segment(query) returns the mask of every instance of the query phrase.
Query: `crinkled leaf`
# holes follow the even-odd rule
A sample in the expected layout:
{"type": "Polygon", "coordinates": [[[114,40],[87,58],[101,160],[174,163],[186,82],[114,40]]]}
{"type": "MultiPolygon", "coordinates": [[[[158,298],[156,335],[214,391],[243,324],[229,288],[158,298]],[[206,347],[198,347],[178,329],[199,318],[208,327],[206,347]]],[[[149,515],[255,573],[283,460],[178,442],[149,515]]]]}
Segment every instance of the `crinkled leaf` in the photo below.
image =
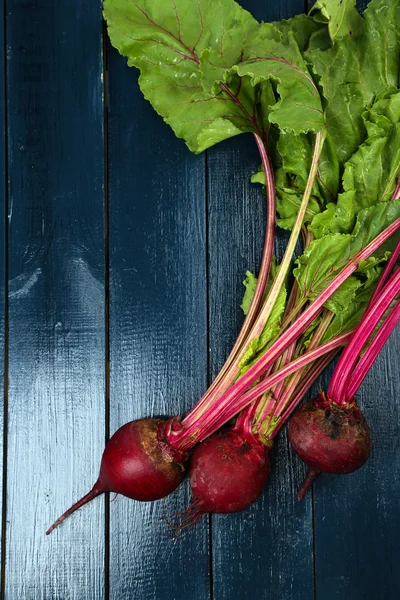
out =
{"type": "Polygon", "coordinates": [[[347,233],[352,231],[357,214],[363,209],[381,202],[387,202],[393,193],[400,170],[400,92],[391,90],[382,95],[363,115],[364,122],[370,136],[358,149],[345,165],[343,177],[343,187],[345,191],[338,196],[337,203],[329,203],[325,211],[315,216],[311,225],[311,229],[316,237],[320,237],[329,233],[347,233]]]}
{"type": "Polygon", "coordinates": [[[162,2],[150,2],[146,0],[104,0],[104,12],[111,42],[128,61],[129,66],[140,68],[139,84],[144,95],[151,103],[155,109],[172,128],[177,136],[184,139],[191,150],[197,153],[223,140],[247,131],[254,131],[253,112],[258,93],[248,79],[240,80],[236,75],[230,75],[227,82],[236,98],[216,96],[204,91],[202,84],[202,75],[199,68],[200,58],[206,48],[220,49],[221,38],[229,38],[233,32],[244,31],[258,24],[251,15],[232,0],[213,2],[206,0],[196,0],[195,6],[186,0],[174,0],[162,2]]]}
{"type": "Polygon", "coordinates": [[[326,29],[313,18],[304,14],[301,14],[287,20],[283,19],[272,24],[280,31],[283,41],[287,42],[291,34],[294,38],[301,52],[303,52],[308,46],[310,42],[310,38],[322,29],[326,29]]]}
{"type": "Polygon", "coordinates": [[[282,129],[297,132],[319,131],[325,126],[320,95],[299,49],[292,31],[288,30],[283,34],[271,23],[262,23],[256,27],[251,25],[241,32],[240,28],[231,35],[226,35],[224,28],[219,47],[214,46],[205,50],[201,58],[201,69],[203,73],[203,84],[205,89],[217,95],[221,95],[220,88],[228,82],[233,73],[251,78],[252,86],[268,80],[276,82],[276,88],[279,100],[270,107],[269,121],[275,123],[282,129]]]}
{"type": "MultiPolygon", "coordinates": [[[[325,236],[312,242],[301,257],[297,259],[298,266],[294,269],[294,274],[298,282],[301,296],[305,300],[312,300],[327,286],[341,269],[364,247],[400,216],[400,201],[390,201],[364,210],[359,213],[353,234],[333,234],[325,236]]],[[[387,251],[393,248],[394,244],[399,240],[400,235],[398,232],[376,252],[374,256],[381,256],[387,251]]],[[[341,294],[354,293],[354,289],[350,290],[344,285],[336,293],[341,294]]],[[[340,302],[344,303],[343,296],[340,302]]]]}
{"type": "Polygon", "coordinates": [[[337,314],[341,312],[351,304],[354,300],[357,290],[362,286],[362,282],[358,278],[354,276],[349,276],[346,280],[334,294],[329,298],[325,304],[325,307],[335,314],[337,314]]]}
{"type": "Polygon", "coordinates": [[[338,313],[334,317],[324,336],[323,341],[328,341],[336,336],[351,330],[357,326],[363,315],[373,293],[377,282],[383,271],[383,263],[388,260],[390,253],[385,253],[381,258],[371,257],[359,264],[356,274],[362,281],[362,285],[358,289],[353,300],[348,306],[338,313]]]}
{"type": "Polygon", "coordinates": [[[320,238],[331,233],[345,233],[351,231],[354,226],[354,222],[356,217],[355,204],[356,190],[351,191],[338,194],[337,203],[329,203],[325,211],[315,216],[310,226],[310,228],[316,238],[320,238]]]}
{"type": "Polygon", "coordinates": [[[312,47],[306,54],[306,58],[311,62],[314,73],[319,77],[324,95],[327,100],[326,113],[327,127],[335,146],[339,160],[342,163],[349,159],[366,137],[366,130],[362,118],[362,114],[376,94],[398,84],[399,62],[399,39],[400,5],[399,0],[372,0],[364,14],[363,32],[357,37],[347,35],[341,39],[337,39],[332,48],[324,51],[312,47]]]}
{"type": "MultiPolygon", "coordinates": [[[[277,209],[280,216],[279,225],[286,229],[292,229],[297,216],[298,211],[306,186],[313,155],[313,144],[308,135],[296,135],[292,133],[286,133],[285,135],[281,134],[277,146],[282,162],[282,167],[276,172],[277,202],[277,209]]],[[[308,205],[304,223],[310,223],[314,217],[325,209],[326,204],[336,196],[340,180],[338,164],[329,136],[322,149],[317,176],[308,205]]]]}

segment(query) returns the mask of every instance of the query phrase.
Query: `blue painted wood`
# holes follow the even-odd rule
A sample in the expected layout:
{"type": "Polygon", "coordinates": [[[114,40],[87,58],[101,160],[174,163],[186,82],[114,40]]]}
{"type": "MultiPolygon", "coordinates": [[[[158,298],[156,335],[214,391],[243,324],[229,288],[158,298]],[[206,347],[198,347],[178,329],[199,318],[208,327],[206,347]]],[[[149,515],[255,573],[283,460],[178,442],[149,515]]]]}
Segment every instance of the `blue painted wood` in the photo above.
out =
{"type": "Polygon", "coordinates": [[[53,520],[91,486],[97,476],[105,432],[104,254],[103,125],[101,31],[101,4],[99,0],[10,1],[7,5],[9,159],[9,417],[8,440],[6,560],[5,595],[6,599],[103,599],[104,595],[104,500],[99,499],[74,516],[48,538],[44,533],[53,520]]]}
{"type": "MultiPolygon", "coordinates": [[[[289,452],[286,432],[283,430],[271,454],[272,464],[269,482],[260,500],[248,510],[236,515],[217,515],[212,517],[213,547],[213,578],[214,598],[228,600],[251,598],[274,600],[308,600],[314,597],[313,578],[313,538],[311,497],[300,505],[295,498],[296,484],[304,473],[303,467],[289,452]]],[[[265,200],[259,188],[251,185],[249,179],[260,163],[252,136],[246,135],[232,140],[210,151],[208,163],[209,225],[210,323],[211,375],[215,376],[227,355],[243,320],[239,304],[244,289],[241,283],[248,268],[256,272],[260,261],[264,234],[264,212],[265,200]]],[[[304,1],[280,2],[274,3],[243,0],[242,5],[253,13],[256,18],[268,21],[287,18],[303,11],[304,1]]],[[[282,254],[285,236],[278,232],[277,253],[282,254]]]]}
{"type": "MultiPolygon", "coordinates": [[[[206,387],[207,365],[205,183],[205,157],[194,157],[143,98],[137,84],[137,75],[115,51],[109,50],[109,139],[110,211],[109,215],[110,273],[110,421],[111,433],[124,423],[138,417],[183,414],[195,403],[206,387]]],[[[208,527],[206,519],[189,534],[174,542],[165,522],[165,515],[185,508],[189,502],[187,481],[164,502],[140,503],[119,496],[111,505],[110,534],[110,598],[115,600],[148,599],[177,600],[191,598],[208,599],[210,592],[208,527]]]]}
{"type": "MultiPolygon", "coordinates": [[[[0,0],[0,125],[0,216],[0,372],[2,375],[0,377],[0,442],[1,446],[0,453],[0,470],[1,474],[0,489],[0,507],[1,513],[3,508],[3,449],[5,408],[4,395],[4,377],[3,377],[5,365],[5,304],[6,272],[5,264],[6,256],[6,158],[7,151],[6,146],[5,93],[5,58],[4,19],[5,15],[4,8],[4,1],[0,0]]],[[[2,527],[0,533],[0,545],[2,541],[2,527]]],[[[0,584],[0,595],[2,591],[2,581],[0,584]]]]}
{"type": "MultiPolygon", "coordinates": [[[[47,1],[9,0],[7,6],[9,158],[9,278],[10,362],[5,599],[108,599],[104,578],[106,553],[104,500],[99,499],[75,515],[48,539],[43,533],[52,520],[89,487],[97,475],[105,428],[105,338],[103,122],[100,0],[47,1]]],[[[210,375],[214,375],[226,356],[240,325],[241,280],[248,266],[256,270],[262,247],[264,201],[258,189],[250,186],[247,179],[259,161],[249,136],[235,139],[209,152],[207,171],[204,157],[193,157],[141,97],[134,73],[114,51],[110,51],[109,163],[110,187],[110,432],[127,420],[144,415],[183,413],[192,406],[207,385],[207,325],[210,337],[210,375]],[[210,275],[207,300],[206,256],[210,275]],[[208,216],[205,182],[208,177],[208,216]]],[[[308,600],[314,595],[311,496],[299,505],[294,496],[304,468],[289,451],[284,432],[272,454],[272,479],[259,503],[244,514],[213,517],[211,541],[206,518],[180,541],[171,541],[163,516],[189,503],[187,484],[164,503],[140,504],[120,497],[110,506],[110,598],[117,599],[255,598],[308,600]]],[[[397,598],[400,581],[394,566],[400,559],[398,505],[400,483],[398,439],[400,416],[395,400],[400,386],[397,364],[400,336],[396,333],[364,385],[359,400],[373,429],[374,449],[369,463],[358,473],[343,478],[321,477],[315,488],[316,593],[322,599],[397,598]]],[[[242,1],[260,19],[281,18],[301,11],[301,3],[242,1]]],[[[0,357],[4,346],[4,322],[0,320],[0,357]]],[[[0,243],[0,286],[4,279],[4,262],[0,243]]],[[[3,168],[4,136],[0,140],[0,175],[3,168]]],[[[0,25],[0,74],[4,47],[0,25]]]]}

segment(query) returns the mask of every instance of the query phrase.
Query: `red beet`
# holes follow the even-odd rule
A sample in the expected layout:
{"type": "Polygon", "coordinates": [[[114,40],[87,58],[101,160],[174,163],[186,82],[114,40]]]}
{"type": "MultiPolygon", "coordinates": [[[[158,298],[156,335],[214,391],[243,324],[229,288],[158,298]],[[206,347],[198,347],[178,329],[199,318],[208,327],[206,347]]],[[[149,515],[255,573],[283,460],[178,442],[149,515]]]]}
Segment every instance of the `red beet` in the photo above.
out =
{"type": "Polygon", "coordinates": [[[186,454],[173,449],[166,440],[165,435],[166,425],[171,422],[160,419],[150,418],[129,422],[116,431],[106,445],[102,458],[99,476],[91,491],[64,513],[49,529],[46,533],[50,534],[61,522],[76,510],[99,495],[106,492],[114,492],[139,501],[150,501],[159,499],[173,492],[183,479],[185,472],[184,466],[186,458],[186,454]]]}
{"type": "Polygon", "coordinates": [[[194,501],[187,513],[190,521],[183,526],[191,525],[196,522],[203,513],[234,513],[245,509],[255,502],[261,492],[269,474],[269,461],[266,448],[254,438],[247,440],[244,434],[231,429],[219,431],[196,446],[191,461],[189,473],[192,493],[194,501]]]}
{"type": "Polygon", "coordinates": [[[289,425],[289,439],[293,448],[299,456],[309,467],[306,478],[301,487],[298,494],[299,500],[303,497],[317,476],[322,472],[340,474],[350,473],[358,469],[365,463],[369,456],[371,447],[370,431],[365,419],[355,401],[341,405],[331,401],[322,394],[316,400],[305,403],[302,407],[292,418],[289,425]]]}

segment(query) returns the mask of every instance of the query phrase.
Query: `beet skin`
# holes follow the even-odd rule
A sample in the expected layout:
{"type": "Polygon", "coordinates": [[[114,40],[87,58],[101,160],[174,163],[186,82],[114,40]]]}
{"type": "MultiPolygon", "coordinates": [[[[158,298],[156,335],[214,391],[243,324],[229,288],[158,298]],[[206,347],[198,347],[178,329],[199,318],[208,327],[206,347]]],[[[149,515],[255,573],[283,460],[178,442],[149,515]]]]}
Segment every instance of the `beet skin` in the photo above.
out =
{"type": "Polygon", "coordinates": [[[269,461],[266,448],[252,439],[250,444],[238,431],[229,429],[220,431],[205,440],[196,447],[192,457],[189,473],[192,493],[196,506],[196,511],[203,513],[233,513],[245,509],[255,502],[261,492],[269,474],[269,461]]]}
{"type": "Polygon", "coordinates": [[[339,405],[326,399],[324,395],[320,395],[316,400],[305,403],[298,412],[294,414],[289,425],[289,439],[293,448],[299,456],[309,467],[307,478],[299,492],[299,498],[303,497],[309,487],[318,474],[322,472],[340,474],[350,473],[358,469],[365,463],[369,456],[371,447],[371,440],[369,428],[362,414],[355,401],[344,405],[339,405]]]}
{"type": "Polygon", "coordinates": [[[99,476],[92,489],[61,516],[50,528],[46,533],[48,534],[73,512],[104,492],[114,492],[139,501],[152,501],[165,497],[177,488],[185,474],[184,465],[187,457],[185,453],[180,452],[172,448],[167,441],[165,434],[166,427],[170,422],[153,418],[149,418],[129,422],[116,431],[107,443],[102,458],[99,476]]]}

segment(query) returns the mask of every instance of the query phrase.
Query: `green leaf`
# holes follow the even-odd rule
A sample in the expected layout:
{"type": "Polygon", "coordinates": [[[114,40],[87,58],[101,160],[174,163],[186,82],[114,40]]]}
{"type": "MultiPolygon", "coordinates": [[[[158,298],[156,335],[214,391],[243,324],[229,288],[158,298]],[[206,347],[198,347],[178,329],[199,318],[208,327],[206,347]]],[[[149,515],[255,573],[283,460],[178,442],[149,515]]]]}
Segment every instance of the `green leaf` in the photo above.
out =
{"type": "Polygon", "coordinates": [[[311,13],[316,10],[320,11],[319,15],[314,15],[315,20],[328,23],[329,34],[332,41],[334,41],[350,34],[356,37],[362,30],[363,22],[355,7],[357,0],[318,0],[311,9],[311,13]]]}
{"type": "Polygon", "coordinates": [[[354,227],[357,214],[363,209],[381,202],[387,202],[393,193],[400,170],[400,91],[389,90],[383,94],[368,110],[363,113],[363,119],[369,134],[368,138],[358,149],[345,165],[343,177],[343,187],[345,191],[338,196],[337,204],[329,203],[325,211],[315,216],[310,227],[316,237],[320,237],[329,233],[350,233],[354,227]]]}
{"type": "Polygon", "coordinates": [[[280,32],[283,41],[287,43],[291,35],[293,36],[301,52],[303,52],[308,46],[310,42],[310,38],[326,27],[323,27],[313,18],[304,14],[300,14],[292,18],[275,22],[273,24],[280,32]]]}
{"type": "Polygon", "coordinates": [[[389,259],[390,253],[386,252],[381,258],[370,257],[360,265],[356,272],[356,276],[363,279],[362,284],[356,291],[353,301],[341,311],[336,314],[325,334],[323,340],[324,343],[336,336],[351,330],[357,326],[363,315],[373,293],[377,282],[381,275],[383,270],[383,263],[389,259]]]}
{"type": "Polygon", "coordinates": [[[284,36],[272,23],[261,23],[257,27],[247,24],[246,28],[239,28],[229,35],[224,34],[221,38],[219,47],[214,46],[205,50],[201,58],[201,69],[203,73],[203,87],[217,96],[221,94],[221,86],[229,85],[229,80],[233,74],[249,77],[253,86],[271,79],[275,83],[279,100],[267,108],[270,112],[269,119],[271,123],[276,123],[281,129],[297,132],[320,131],[324,125],[320,94],[308,70],[292,31],[286,29],[284,36]]]}
{"type": "Polygon", "coordinates": [[[253,365],[256,360],[265,353],[272,342],[279,333],[281,320],[285,309],[286,301],[286,288],[282,287],[274,306],[260,337],[253,340],[246,353],[242,359],[239,366],[241,376],[253,365]]]}
{"type": "Polygon", "coordinates": [[[337,203],[328,203],[325,211],[315,216],[310,226],[310,229],[316,238],[320,238],[331,233],[345,233],[351,231],[354,226],[356,215],[355,204],[356,190],[351,191],[338,194],[337,203]]]}
{"type": "Polygon", "coordinates": [[[312,340],[314,332],[319,325],[322,319],[321,317],[317,317],[304,332],[301,339],[302,345],[302,347],[307,348],[312,340]]]}
{"type": "MultiPolygon", "coordinates": [[[[359,214],[352,234],[333,234],[325,236],[312,242],[301,257],[297,259],[297,266],[293,272],[298,282],[302,300],[313,300],[333,279],[342,268],[364,247],[400,216],[400,201],[391,201],[363,210],[359,214]]],[[[352,296],[356,290],[356,286],[352,288],[347,282],[336,291],[336,299],[342,306],[351,302],[352,296]]],[[[376,252],[374,256],[382,256],[386,251],[391,250],[400,237],[398,232],[376,252]]]]}
{"type": "Polygon", "coordinates": [[[227,83],[235,97],[213,95],[203,90],[200,63],[201,54],[213,47],[217,52],[224,40],[229,39],[233,32],[246,31],[259,26],[251,15],[232,0],[221,2],[211,2],[207,0],[196,0],[195,6],[187,0],[156,1],[136,0],[104,0],[104,13],[111,42],[123,56],[128,57],[128,65],[140,69],[139,85],[145,97],[172,128],[177,136],[184,139],[191,150],[197,153],[223,140],[247,131],[254,131],[255,125],[252,117],[255,104],[258,100],[257,92],[249,79],[243,80],[233,74],[227,77],[227,83]]]}
{"type": "Polygon", "coordinates": [[[242,282],[245,287],[245,291],[241,305],[241,309],[246,316],[250,307],[251,302],[253,298],[257,284],[257,279],[250,271],[246,271],[246,276],[244,281],[242,282]]]}
{"type": "Polygon", "coordinates": [[[317,75],[327,102],[325,113],[327,128],[332,137],[340,164],[342,164],[350,158],[365,139],[367,134],[362,117],[364,111],[372,101],[375,95],[391,87],[397,87],[399,68],[399,39],[400,5],[399,0],[372,0],[364,14],[363,30],[358,37],[349,34],[340,39],[336,39],[335,44],[327,50],[311,48],[306,54],[306,59],[312,63],[313,72],[317,75]]]}
{"type": "MultiPolygon", "coordinates": [[[[275,180],[277,196],[277,210],[280,217],[277,222],[280,227],[291,230],[296,219],[298,211],[306,186],[313,153],[313,143],[312,136],[303,134],[297,135],[291,132],[281,132],[277,144],[277,149],[281,166],[275,171],[275,180]]],[[[338,163],[329,135],[323,147],[319,163],[318,173],[307,208],[304,223],[310,223],[315,216],[325,209],[327,203],[336,197],[340,179],[338,163]]],[[[261,169],[250,179],[254,183],[260,183],[265,186],[265,172],[261,169]]]]}

